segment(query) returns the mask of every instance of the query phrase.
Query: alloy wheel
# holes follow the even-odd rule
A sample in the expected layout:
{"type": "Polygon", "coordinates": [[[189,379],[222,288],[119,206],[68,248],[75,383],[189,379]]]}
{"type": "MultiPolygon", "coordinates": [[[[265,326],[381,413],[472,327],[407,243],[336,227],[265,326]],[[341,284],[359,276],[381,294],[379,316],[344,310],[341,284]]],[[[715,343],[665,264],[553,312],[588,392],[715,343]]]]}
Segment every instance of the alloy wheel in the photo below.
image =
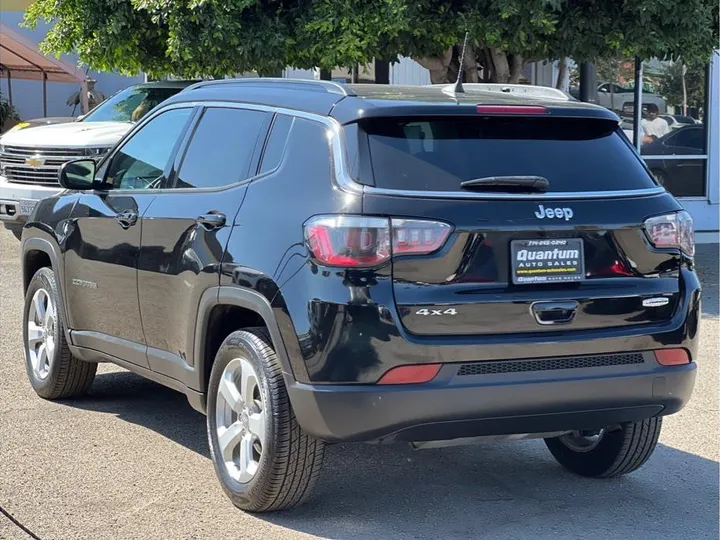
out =
{"type": "Polygon", "coordinates": [[[29,357],[33,372],[37,379],[43,380],[49,375],[56,345],[55,340],[56,310],[50,295],[46,290],[41,288],[36,291],[31,302],[28,315],[27,330],[27,344],[29,357]]]}
{"type": "Polygon", "coordinates": [[[235,358],[228,363],[221,376],[216,403],[216,434],[221,455],[228,473],[236,482],[249,483],[257,472],[265,443],[266,435],[266,410],[257,373],[249,360],[245,358],[235,358]]]}

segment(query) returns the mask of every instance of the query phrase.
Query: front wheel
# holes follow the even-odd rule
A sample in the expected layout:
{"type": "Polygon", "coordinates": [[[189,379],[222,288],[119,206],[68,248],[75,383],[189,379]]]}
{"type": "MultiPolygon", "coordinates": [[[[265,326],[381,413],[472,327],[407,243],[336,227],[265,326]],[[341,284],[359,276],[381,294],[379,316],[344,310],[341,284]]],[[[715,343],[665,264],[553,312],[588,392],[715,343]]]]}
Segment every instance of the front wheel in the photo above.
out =
{"type": "Polygon", "coordinates": [[[227,495],[238,508],[249,511],[262,512],[286,509],[300,504],[309,496],[320,472],[324,454],[324,444],[303,432],[294,415],[285,386],[281,368],[265,328],[250,328],[229,334],[218,351],[211,372],[208,390],[207,429],[211,456],[216,473],[227,495]]]}
{"type": "Polygon", "coordinates": [[[593,433],[577,432],[554,438],[545,439],[547,447],[558,462],[567,469],[582,476],[591,477],[615,477],[630,473],[642,466],[649,458],[657,444],[662,424],[662,418],[658,417],[636,422],[622,424],[613,428],[606,428],[593,433]]]}
{"type": "Polygon", "coordinates": [[[49,268],[41,268],[33,277],[26,292],[23,323],[23,332],[26,369],[32,387],[39,396],[48,399],[68,398],[83,395],[88,391],[95,377],[98,364],[81,361],[72,356],[66,340],[63,316],[59,301],[59,291],[53,271],[49,268]]]}

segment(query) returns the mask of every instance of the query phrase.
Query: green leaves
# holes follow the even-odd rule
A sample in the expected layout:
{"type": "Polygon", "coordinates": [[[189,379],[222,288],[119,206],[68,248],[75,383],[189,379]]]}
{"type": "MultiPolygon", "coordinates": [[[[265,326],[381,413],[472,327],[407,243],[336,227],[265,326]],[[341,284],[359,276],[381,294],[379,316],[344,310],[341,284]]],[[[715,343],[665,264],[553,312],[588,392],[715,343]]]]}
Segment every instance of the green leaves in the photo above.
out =
{"type": "Polygon", "coordinates": [[[460,42],[467,29],[475,50],[497,49],[529,59],[572,57],[578,61],[617,56],[665,57],[681,55],[688,60],[705,60],[718,42],[718,8],[716,0],[451,0],[37,0],[27,10],[26,23],[32,26],[43,20],[54,24],[43,44],[43,49],[54,54],[77,52],[83,62],[96,69],[135,73],[142,70],[153,76],[172,75],[190,77],[217,76],[248,71],[272,72],[287,66],[328,68],[370,63],[374,57],[393,60],[399,55],[421,58],[437,56],[460,42]]]}

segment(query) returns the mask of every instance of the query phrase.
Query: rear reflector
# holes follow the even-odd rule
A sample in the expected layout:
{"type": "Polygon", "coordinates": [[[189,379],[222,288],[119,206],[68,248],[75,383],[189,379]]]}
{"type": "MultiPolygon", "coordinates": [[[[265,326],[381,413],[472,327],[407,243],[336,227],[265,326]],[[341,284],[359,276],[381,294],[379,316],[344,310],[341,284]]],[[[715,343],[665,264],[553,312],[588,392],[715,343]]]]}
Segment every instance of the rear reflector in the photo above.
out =
{"type": "Polygon", "coordinates": [[[477,105],[476,109],[478,113],[487,114],[510,115],[524,115],[547,114],[549,113],[548,109],[542,106],[524,105],[477,105]]]}
{"type": "Polygon", "coordinates": [[[654,353],[658,363],[665,366],[681,365],[690,363],[689,355],[685,349],[677,348],[672,348],[670,349],[659,349],[654,351],[654,353]]]}
{"type": "Polygon", "coordinates": [[[378,380],[377,384],[415,384],[428,382],[434,378],[441,368],[441,364],[422,364],[420,365],[406,365],[393,368],[387,372],[378,380]]]}

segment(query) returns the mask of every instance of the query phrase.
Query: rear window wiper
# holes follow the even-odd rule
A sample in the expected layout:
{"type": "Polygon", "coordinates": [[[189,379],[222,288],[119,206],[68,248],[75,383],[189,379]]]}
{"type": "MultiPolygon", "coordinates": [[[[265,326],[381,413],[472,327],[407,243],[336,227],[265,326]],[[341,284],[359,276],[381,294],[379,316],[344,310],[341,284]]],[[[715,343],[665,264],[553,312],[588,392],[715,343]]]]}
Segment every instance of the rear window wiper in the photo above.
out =
{"type": "Polygon", "coordinates": [[[545,192],[549,189],[549,182],[546,178],[538,176],[494,176],[474,179],[461,182],[461,187],[465,189],[482,190],[526,191],[545,192]]]}

